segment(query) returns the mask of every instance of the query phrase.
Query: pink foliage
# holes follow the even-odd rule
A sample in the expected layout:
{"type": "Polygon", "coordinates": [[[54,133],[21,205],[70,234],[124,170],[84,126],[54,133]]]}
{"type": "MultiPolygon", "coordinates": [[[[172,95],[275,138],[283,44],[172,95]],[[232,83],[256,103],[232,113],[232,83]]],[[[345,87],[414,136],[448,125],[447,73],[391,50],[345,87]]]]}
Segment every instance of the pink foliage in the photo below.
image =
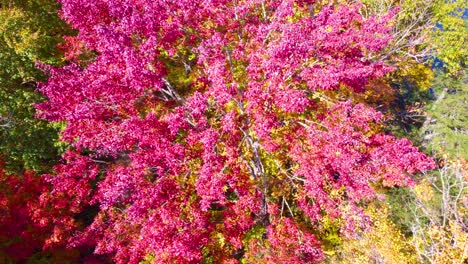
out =
{"type": "MultiPolygon", "coordinates": [[[[302,211],[313,224],[325,214],[342,218],[353,227],[353,212],[363,215],[356,204],[376,196],[370,184],[381,181],[386,185],[404,186],[411,182],[410,174],[431,168],[434,164],[407,141],[375,133],[369,126],[379,122],[380,114],[366,106],[339,101],[332,105],[313,96],[318,91],[333,90],[345,85],[360,93],[370,79],[380,77],[391,68],[371,60],[369,54],[380,51],[391,38],[387,24],[390,17],[364,19],[358,12],[360,6],[324,7],[316,14],[310,15],[307,7],[315,1],[286,1],[171,0],[167,1],[141,0],[61,0],[63,17],[80,32],[76,40],[97,55],[93,61],[82,67],[74,64],[61,68],[43,67],[51,74],[48,81],[39,88],[49,100],[37,106],[42,117],[52,121],[66,121],[66,127],[62,133],[63,140],[71,144],[71,149],[64,157],[64,164],[56,167],[56,176],[49,176],[55,191],[44,199],[54,201],[54,195],[68,197],[68,209],[75,214],[91,205],[98,205],[100,209],[93,222],[82,231],[60,230],[71,245],[94,244],[96,254],[111,254],[117,263],[137,263],[150,254],[157,263],[197,263],[203,259],[202,249],[210,244],[214,234],[221,233],[232,248],[241,250],[243,235],[257,223],[267,224],[267,238],[279,254],[271,254],[271,262],[286,259],[293,261],[317,262],[323,259],[319,241],[305,228],[296,224],[292,215],[269,223],[269,216],[278,218],[265,210],[276,202],[268,197],[266,179],[275,177],[262,170],[262,154],[284,153],[282,159],[290,163],[293,175],[301,183],[292,207],[302,211]],[[191,86],[192,92],[181,94],[167,81],[168,71],[162,57],[176,58],[181,46],[197,57],[193,67],[198,79],[191,86]],[[345,189],[347,199],[336,199],[330,195],[330,189],[345,189]],[[291,133],[272,135],[283,128],[291,133]],[[235,72],[240,69],[244,74],[240,77],[235,72]],[[342,212],[347,205],[352,212],[342,212]],[[212,215],[218,213],[221,221],[212,215]]],[[[238,261],[230,256],[231,263],[238,261]]]]}

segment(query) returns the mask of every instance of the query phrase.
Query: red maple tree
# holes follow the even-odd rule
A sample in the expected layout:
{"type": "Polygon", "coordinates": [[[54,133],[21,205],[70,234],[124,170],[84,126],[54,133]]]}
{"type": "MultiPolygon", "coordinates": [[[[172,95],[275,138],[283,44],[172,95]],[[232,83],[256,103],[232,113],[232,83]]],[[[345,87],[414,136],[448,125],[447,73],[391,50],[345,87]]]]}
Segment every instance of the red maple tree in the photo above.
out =
{"type": "Polygon", "coordinates": [[[369,221],[360,208],[362,202],[377,197],[372,185],[403,186],[411,183],[410,175],[433,167],[433,163],[408,141],[379,133],[380,113],[364,105],[330,98],[324,93],[346,87],[361,93],[369,80],[383,76],[392,68],[371,59],[391,38],[387,25],[392,15],[364,19],[359,12],[360,5],[334,7],[304,0],[204,0],[130,0],[61,0],[63,17],[80,32],[74,43],[82,43],[90,59],[59,68],[45,67],[51,78],[39,88],[49,100],[37,106],[44,119],[67,122],[61,138],[71,144],[62,164],[56,167],[56,174],[47,176],[54,187],[52,194],[43,196],[45,203],[59,197],[68,204],[71,214],[79,214],[91,206],[99,206],[98,213],[82,231],[62,230],[54,238],[69,241],[71,245],[96,244],[95,254],[111,254],[117,263],[137,263],[146,257],[160,263],[196,263],[210,258],[217,263],[236,263],[243,258],[263,260],[268,263],[314,263],[323,260],[324,256],[314,230],[320,229],[320,219],[325,216],[340,220],[342,233],[351,235],[369,221]]]}

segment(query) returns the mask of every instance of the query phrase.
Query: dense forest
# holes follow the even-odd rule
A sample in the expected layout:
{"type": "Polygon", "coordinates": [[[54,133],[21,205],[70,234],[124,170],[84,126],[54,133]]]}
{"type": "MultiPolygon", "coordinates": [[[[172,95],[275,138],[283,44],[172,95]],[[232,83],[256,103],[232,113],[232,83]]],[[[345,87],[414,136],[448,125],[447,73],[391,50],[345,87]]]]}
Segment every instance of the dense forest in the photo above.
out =
{"type": "Polygon", "coordinates": [[[467,1],[421,0],[4,0],[0,2],[0,263],[416,263],[466,263],[468,259],[468,134],[467,1]]]}

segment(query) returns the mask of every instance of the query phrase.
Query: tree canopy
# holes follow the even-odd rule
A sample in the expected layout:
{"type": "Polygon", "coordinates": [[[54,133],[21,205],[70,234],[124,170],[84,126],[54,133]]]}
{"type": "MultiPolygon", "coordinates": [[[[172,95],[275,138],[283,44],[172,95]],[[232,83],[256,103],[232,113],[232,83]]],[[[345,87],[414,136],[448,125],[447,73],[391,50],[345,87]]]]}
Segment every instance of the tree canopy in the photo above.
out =
{"type": "Polygon", "coordinates": [[[38,263],[370,263],[439,263],[450,259],[467,260],[463,254],[466,225],[464,206],[466,189],[464,148],[467,128],[463,102],[466,92],[466,30],[461,1],[423,0],[332,1],[318,0],[34,0],[24,1],[0,0],[0,205],[0,261],[38,263]],[[443,62],[437,72],[434,61],[443,62]],[[436,158],[424,154],[417,145],[436,158]]]}

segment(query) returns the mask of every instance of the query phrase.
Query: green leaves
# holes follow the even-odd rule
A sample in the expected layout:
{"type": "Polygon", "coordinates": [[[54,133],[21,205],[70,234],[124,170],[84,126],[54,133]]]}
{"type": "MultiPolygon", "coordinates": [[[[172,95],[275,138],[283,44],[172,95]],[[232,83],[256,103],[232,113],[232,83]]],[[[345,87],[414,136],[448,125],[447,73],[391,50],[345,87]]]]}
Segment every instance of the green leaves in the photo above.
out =
{"type": "Polygon", "coordinates": [[[463,75],[463,68],[466,67],[468,60],[468,50],[466,48],[468,37],[468,20],[463,18],[463,14],[466,8],[466,1],[436,1],[437,3],[434,9],[436,28],[433,32],[431,39],[437,53],[436,57],[444,62],[444,66],[450,75],[458,76],[463,75]]]}
{"type": "Polygon", "coordinates": [[[57,159],[58,154],[53,142],[57,141],[58,130],[44,121],[34,118],[35,111],[33,104],[42,101],[43,97],[35,91],[36,87],[35,82],[44,80],[44,75],[36,67],[35,63],[40,62],[56,65],[60,64],[63,60],[56,48],[62,40],[62,35],[71,33],[67,26],[57,15],[58,4],[53,0],[30,0],[28,1],[0,1],[0,18],[0,155],[6,162],[6,169],[11,172],[21,172],[28,168],[38,171],[47,171],[57,159]]]}

